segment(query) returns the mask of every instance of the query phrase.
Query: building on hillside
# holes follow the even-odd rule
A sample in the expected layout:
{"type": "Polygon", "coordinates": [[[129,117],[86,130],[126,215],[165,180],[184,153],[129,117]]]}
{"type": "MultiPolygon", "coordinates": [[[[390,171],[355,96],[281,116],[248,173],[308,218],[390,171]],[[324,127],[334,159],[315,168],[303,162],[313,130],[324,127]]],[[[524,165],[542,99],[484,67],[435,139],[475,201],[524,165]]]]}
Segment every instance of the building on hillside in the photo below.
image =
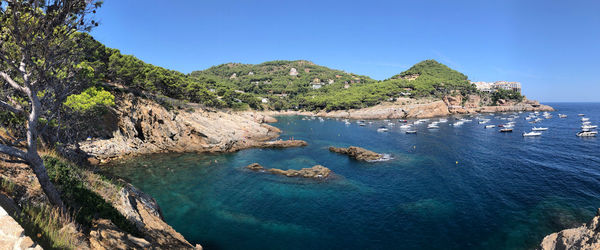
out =
{"type": "Polygon", "coordinates": [[[291,76],[297,76],[299,74],[296,68],[291,68],[289,74],[291,76]]]}
{"type": "Polygon", "coordinates": [[[512,90],[516,91],[520,93],[521,91],[521,86],[520,82],[519,82],[498,81],[494,82],[470,82],[475,85],[478,90],[484,92],[492,93],[499,89],[512,90]]]}
{"type": "Polygon", "coordinates": [[[268,98],[262,98],[261,101],[263,103],[268,103],[269,102],[268,98]]]}
{"type": "Polygon", "coordinates": [[[490,92],[488,93],[494,92],[494,83],[488,82],[470,82],[476,86],[477,90],[484,92],[490,92]]]}
{"type": "Polygon", "coordinates": [[[322,87],[323,85],[322,83],[318,83],[312,82],[314,83],[311,83],[312,88],[314,89],[318,89],[322,87]]]}
{"type": "Polygon", "coordinates": [[[517,82],[498,81],[494,83],[494,88],[497,89],[513,90],[519,92],[520,94],[521,90],[521,84],[518,82],[517,82]]]}

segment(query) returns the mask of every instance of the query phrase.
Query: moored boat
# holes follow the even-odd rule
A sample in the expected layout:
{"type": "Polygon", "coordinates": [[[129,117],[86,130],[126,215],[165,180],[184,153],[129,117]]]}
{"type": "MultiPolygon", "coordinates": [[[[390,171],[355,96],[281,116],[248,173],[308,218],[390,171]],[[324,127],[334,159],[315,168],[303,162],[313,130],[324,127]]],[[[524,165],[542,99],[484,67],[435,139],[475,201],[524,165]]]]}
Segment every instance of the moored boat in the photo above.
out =
{"type": "Polygon", "coordinates": [[[486,125],[485,127],[486,129],[491,128],[497,127],[494,125],[486,125]]]}
{"type": "Polygon", "coordinates": [[[415,134],[418,132],[415,130],[409,130],[404,133],[408,134],[415,134]]]}
{"type": "Polygon", "coordinates": [[[544,131],[548,130],[548,128],[540,127],[534,127],[533,126],[532,131],[544,131]]]}
{"type": "Polygon", "coordinates": [[[581,131],[576,134],[576,136],[581,137],[593,137],[597,136],[598,132],[596,131],[581,131]]]}
{"type": "Polygon", "coordinates": [[[533,132],[525,133],[521,134],[525,137],[540,136],[543,134],[539,132],[531,131],[533,132]]]}
{"type": "Polygon", "coordinates": [[[501,129],[500,132],[502,133],[513,132],[513,129],[511,128],[503,128],[505,129],[501,129]]]}

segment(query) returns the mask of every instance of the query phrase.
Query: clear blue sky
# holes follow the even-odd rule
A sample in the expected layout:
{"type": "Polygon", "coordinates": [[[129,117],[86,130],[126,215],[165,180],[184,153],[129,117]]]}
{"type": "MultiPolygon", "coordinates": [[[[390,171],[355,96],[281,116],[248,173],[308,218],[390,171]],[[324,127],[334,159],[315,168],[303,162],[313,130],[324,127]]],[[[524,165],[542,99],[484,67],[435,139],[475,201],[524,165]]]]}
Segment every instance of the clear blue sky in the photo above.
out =
{"type": "Polygon", "coordinates": [[[487,81],[504,80],[522,82],[524,95],[546,102],[557,101],[600,101],[600,1],[561,0],[451,1],[446,0],[390,1],[340,1],[318,0],[296,1],[274,0],[265,1],[187,0],[155,1],[105,0],[105,5],[98,11],[97,18],[102,24],[91,33],[101,42],[126,54],[132,54],[146,62],[187,73],[227,62],[258,63],[276,59],[286,60],[305,59],[328,67],[365,75],[378,79],[385,79],[404,70],[423,59],[435,59],[467,75],[473,81],[487,81]]]}

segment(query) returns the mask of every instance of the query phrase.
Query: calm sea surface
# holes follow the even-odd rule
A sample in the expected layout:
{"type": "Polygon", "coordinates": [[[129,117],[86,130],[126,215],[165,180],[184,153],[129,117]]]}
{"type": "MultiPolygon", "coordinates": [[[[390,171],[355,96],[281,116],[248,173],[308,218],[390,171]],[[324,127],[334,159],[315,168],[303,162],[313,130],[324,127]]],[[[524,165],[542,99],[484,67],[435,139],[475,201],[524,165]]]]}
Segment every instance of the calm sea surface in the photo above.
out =
{"type": "MultiPolygon", "coordinates": [[[[580,103],[549,103],[558,110],[553,117],[535,125],[550,128],[539,138],[524,138],[521,134],[533,127],[524,118],[529,113],[522,113],[516,121],[515,132],[510,134],[499,133],[497,129],[485,129],[474,120],[459,127],[442,123],[439,130],[427,130],[427,123],[417,125],[418,135],[404,134],[397,125],[387,133],[377,133],[377,128],[388,123],[378,120],[364,127],[335,120],[303,120],[300,116],[282,117],[273,125],[283,130],[281,137],[306,140],[310,146],[290,149],[251,149],[229,154],[159,154],[130,159],[104,169],[126,179],[158,200],[167,222],[190,241],[212,249],[533,249],[546,234],[587,222],[600,205],[600,138],[579,138],[575,136],[581,125],[579,113],[585,113],[594,124],[600,124],[600,104],[580,103]],[[256,161],[267,168],[298,169],[320,164],[337,173],[334,177],[322,181],[292,178],[248,171],[243,167],[256,161]],[[377,152],[391,154],[395,159],[386,162],[368,163],[356,161],[328,151],[327,146],[361,146],[377,152]],[[568,114],[568,119],[558,119],[558,113],[568,114]]],[[[489,124],[502,124],[510,114],[498,114],[489,124]]]]}

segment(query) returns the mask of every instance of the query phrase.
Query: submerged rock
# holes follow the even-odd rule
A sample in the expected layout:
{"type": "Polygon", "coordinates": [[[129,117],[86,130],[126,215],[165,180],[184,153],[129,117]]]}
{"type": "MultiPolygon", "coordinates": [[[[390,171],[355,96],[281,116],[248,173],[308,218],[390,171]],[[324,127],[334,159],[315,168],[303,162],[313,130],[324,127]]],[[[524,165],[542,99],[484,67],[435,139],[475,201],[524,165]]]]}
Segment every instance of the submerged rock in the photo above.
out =
{"type": "Polygon", "coordinates": [[[598,209],[596,216],[589,222],[577,228],[567,229],[560,231],[561,232],[551,234],[545,237],[540,245],[540,249],[548,250],[561,249],[600,249],[600,209],[598,209]]]}
{"type": "Polygon", "coordinates": [[[359,147],[351,146],[347,148],[343,148],[329,147],[329,151],[342,154],[345,154],[349,156],[358,160],[365,161],[376,161],[380,160],[384,158],[384,155],[373,152],[359,147]]]}
{"type": "Polygon", "coordinates": [[[303,168],[299,170],[291,169],[285,170],[272,168],[270,169],[266,169],[258,163],[254,163],[246,166],[246,168],[254,171],[258,171],[269,172],[273,174],[282,175],[289,177],[299,177],[306,178],[321,179],[326,178],[333,173],[331,170],[321,165],[316,165],[311,168],[303,168]]]}

